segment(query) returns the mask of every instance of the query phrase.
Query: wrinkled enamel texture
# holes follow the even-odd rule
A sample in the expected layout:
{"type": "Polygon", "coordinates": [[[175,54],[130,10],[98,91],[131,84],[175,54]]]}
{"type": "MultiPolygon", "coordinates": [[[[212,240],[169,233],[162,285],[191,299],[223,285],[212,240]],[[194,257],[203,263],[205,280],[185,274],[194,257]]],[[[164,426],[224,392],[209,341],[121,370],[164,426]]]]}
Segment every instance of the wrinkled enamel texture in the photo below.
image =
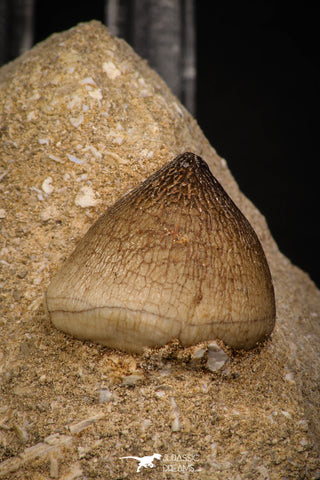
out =
{"type": "Polygon", "coordinates": [[[271,276],[262,247],[252,227],[211,173],[206,163],[199,157],[191,153],[184,153],[166,165],[108,209],[89,230],[49,285],[46,295],[46,306],[53,323],[57,328],[78,338],[85,339],[130,352],[141,352],[145,346],[163,345],[177,337],[183,345],[188,346],[207,340],[219,339],[235,349],[250,349],[270,335],[275,324],[275,300],[271,276]]]}

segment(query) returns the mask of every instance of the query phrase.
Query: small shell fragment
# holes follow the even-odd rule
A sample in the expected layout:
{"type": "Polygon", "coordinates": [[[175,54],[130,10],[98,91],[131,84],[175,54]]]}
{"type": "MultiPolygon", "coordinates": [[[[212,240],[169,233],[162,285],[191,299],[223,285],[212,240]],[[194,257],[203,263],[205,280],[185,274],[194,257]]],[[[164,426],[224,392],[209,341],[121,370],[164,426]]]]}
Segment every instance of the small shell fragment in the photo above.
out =
{"type": "Polygon", "coordinates": [[[89,90],[89,95],[93,98],[99,100],[101,100],[103,97],[101,90],[102,89],[95,89],[90,91],[89,90]]]}
{"type": "Polygon", "coordinates": [[[208,357],[206,366],[209,371],[215,372],[223,368],[225,365],[228,359],[228,355],[218,346],[216,342],[211,342],[208,347],[208,357]]]}
{"type": "Polygon", "coordinates": [[[96,200],[95,194],[91,187],[87,186],[85,186],[80,189],[75,199],[75,204],[83,208],[91,207],[96,206],[99,202],[98,198],[96,200]]]}
{"type": "Polygon", "coordinates": [[[120,70],[115,66],[113,62],[109,61],[108,62],[104,62],[102,68],[103,66],[103,71],[107,74],[110,79],[113,80],[121,74],[120,70]]]}
{"type": "Polygon", "coordinates": [[[85,161],[74,156],[75,155],[67,154],[68,158],[70,161],[79,165],[81,165],[85,163],[85,161]]]}
{"type": "Polygon", "coordinates": [[[50,205],[51,206],[48,206],[40,212],[40,217],[43,222],[46,222],[52,219],[57,219],[59,215],[59,214],[56,208],[55,207],[50,205]]]}
{"type": "Polygon", "coordinates": [[[52,177],[47,177],[42,183],[42,188],[43,192],[47,194],[48,195],[52,194],[52,193],[54,190],[54,188],[52,184],[52,177]]]}

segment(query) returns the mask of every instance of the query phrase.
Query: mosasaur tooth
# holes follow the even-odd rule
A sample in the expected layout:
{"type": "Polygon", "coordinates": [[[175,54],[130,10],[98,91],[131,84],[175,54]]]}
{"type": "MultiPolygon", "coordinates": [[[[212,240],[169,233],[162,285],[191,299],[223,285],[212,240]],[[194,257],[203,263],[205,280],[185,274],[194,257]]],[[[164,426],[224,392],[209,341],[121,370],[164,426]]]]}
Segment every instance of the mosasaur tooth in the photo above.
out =
{"type": "Polygon", "coordinates": [[[82,239],[49,286],[46,293],[46,306],[53,323],[58,328],[80,339],[86,339],[131,352],[141,352],[145,346],[163,345],[177,337],[185,347],[206,340],[220,339],[233,348],[249,349],[271,334],[275,321],[275,300],[270,271],[261,245],[252,227],[212,174],[204,160],[192,153],[184,153],[168,163],[133,190],[120,199],[99,218],[82,239]]]}

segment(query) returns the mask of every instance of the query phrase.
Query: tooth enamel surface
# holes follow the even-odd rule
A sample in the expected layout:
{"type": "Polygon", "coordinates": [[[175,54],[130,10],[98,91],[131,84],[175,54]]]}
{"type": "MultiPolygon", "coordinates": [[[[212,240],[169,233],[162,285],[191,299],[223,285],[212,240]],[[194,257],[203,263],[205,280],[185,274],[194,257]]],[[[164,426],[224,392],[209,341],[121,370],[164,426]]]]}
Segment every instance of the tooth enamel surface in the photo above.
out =
{"type": "Polygon", "coordinates": [[[82,339],[87,339],[127,351],[140,352],[146,346],[162,345],[177,337],[186,346],[206,340],[220,339],[232,347],[249,349],[272,333],[275,320],[275,306],[273,286],[267,262],[258,238],[249,223],[211,173],[206,163],[199,157],[191,153],[184,153],[164,166],[134,190],[120,199],[103,214],[89,230],[48,287],[46,298],[47,309],[54,325],[65,332],[82,339]]]}

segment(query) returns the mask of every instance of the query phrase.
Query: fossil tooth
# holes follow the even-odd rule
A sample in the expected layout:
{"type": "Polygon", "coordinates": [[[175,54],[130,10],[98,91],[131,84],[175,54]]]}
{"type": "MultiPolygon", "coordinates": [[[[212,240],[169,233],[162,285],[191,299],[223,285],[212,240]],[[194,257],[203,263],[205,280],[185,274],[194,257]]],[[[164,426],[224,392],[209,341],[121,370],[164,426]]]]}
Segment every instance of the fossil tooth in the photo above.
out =
{"type": "Polygon", "coordinates": [[[211,173],[206,163],[193,153],[184,153],[167,164],[109,208],[91,227],[50,284],[46,293],[46,306],[53,323],[58,328],[81,339],[86,339],[131,352],[140,352],[146,346],[163,345],[177,337],[185,347],[206,340],[220,339],[232,347],[249,349],[272,333],[275,321],[275,301],[270,271],[261,245],[252,227],[211,173]]]}

